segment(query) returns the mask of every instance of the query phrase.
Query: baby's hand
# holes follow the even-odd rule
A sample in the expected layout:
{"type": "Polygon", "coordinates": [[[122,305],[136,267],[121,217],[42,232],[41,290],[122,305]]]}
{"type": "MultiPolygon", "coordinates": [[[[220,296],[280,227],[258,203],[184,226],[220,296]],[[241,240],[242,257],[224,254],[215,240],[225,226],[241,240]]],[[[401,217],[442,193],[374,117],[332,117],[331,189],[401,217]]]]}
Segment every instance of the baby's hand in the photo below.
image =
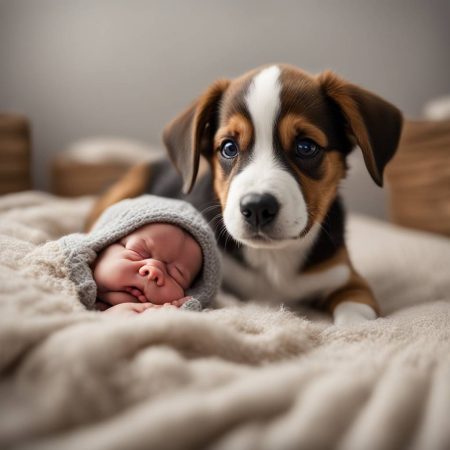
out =
{"type": "Polygon", "coordinates": [[[184,303],[192,298],[191,296],[187,296],[180,299],[169,302],[162,304],[150,304],[150,306],[146,309],[147,313],[154,309],[176,309],[181,307],[184,303]]]}
{"type": "Polygon", "coordinates": [[[179,308],[187,301],[193,297],[188,296],[177,300],[163,304],[143,303],[139,303],[131,302],[121,303],[113,306],[103,311],[110,315],[125,316],[129,316],[139,314],[144,312],[148,310],[156,309],[179,308]]]}
{"type": "Polygon", "coordinates": [[[146,310],[155,306],[151,303],[133,303],[129,302],[127,303],[123,303],[112,306],[103,312],[110,315],[125,316],[140,314],[146,310]]]}

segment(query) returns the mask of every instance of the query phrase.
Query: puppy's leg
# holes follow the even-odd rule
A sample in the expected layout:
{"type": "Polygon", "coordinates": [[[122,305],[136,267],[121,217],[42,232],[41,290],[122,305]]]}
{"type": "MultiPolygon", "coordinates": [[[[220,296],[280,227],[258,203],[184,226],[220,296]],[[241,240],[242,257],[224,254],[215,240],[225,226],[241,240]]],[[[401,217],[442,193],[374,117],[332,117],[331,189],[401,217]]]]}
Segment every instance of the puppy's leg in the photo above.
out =
{"type": "Polygon", "coordinates": [[[146,162],[132,167],[126,172],[124,176],[111,186],[96,202],[87,219],[85,226],[85,231],[89,231],[102,212],[110,206],[126,198],[132,198],[144,193],[146,189],[150,175],[150,163],[146,162]]]}
{"type": "Polygon", "coordinates": [[[320,304],[330,311],[333,315],[335,324],[340,325],[352,324],[368,320],[372,320],[377,318],[379,314],[379,307],[367,282],[355,270],[350,259],[345,245],[341,246],[332,257],[307,270],[309,273],[320,272],[332,267],[343,266],[349,268],[349,274],[346,281],[327,293],[325,298],[320,304]]]}
{"type": "Polygon", "coordinates": [[[366,281],[352,269],[348,283],[330,294],[327,298],[327,306],[332,311],[335,325],[347,325],[359,323],[368,320],[372,320],[377,318],[379,314],[379,307],[366,281]]]}

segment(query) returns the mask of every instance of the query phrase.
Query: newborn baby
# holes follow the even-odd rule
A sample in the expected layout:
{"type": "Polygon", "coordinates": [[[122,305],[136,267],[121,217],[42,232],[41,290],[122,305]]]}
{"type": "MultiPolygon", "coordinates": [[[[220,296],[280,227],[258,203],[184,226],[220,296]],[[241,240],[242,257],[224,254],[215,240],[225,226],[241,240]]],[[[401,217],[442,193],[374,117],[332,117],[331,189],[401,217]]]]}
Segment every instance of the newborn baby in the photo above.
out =
{"type": "Polygon", "coordinates": [[[220,284],[220,258],[214,234],[200,213],[188,202],[149,195],[144,195],[137,198],[124,200],[108,208],[99,218],[88,234],[77,233],[63,237],[56,243],[64,248],[64,269],[75,286],[80,301],[89,309],[97,309],[121,313],[138,313],[150,308],[168,306],[194,310],[200,310],[212,301],[220,284]]]}
{"type": "Polygon", "coordinates": [[[143,226],[102,250],[93,266],[93,276],[97,286],[98,309],[110,312],[120,311],[141,312],[150,307],[165,305],[176,307],[182,306],[189,297],[185,297],[185,292],[191,285],[201,270],[202,264],[202,253],[200,245],[189,233],[178,226],[165,223],[154,223],[143,226]],[[113,306],[107,309],[109,305],[113,306]]]}

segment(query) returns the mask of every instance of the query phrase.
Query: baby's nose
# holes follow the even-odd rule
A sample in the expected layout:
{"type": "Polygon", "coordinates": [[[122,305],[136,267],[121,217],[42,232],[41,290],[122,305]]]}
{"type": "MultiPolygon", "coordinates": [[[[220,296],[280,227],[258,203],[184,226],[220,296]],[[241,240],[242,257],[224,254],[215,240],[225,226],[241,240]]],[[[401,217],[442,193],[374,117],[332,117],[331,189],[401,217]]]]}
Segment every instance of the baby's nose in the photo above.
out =
{"type": "Polygon", "coordinates": [[[146,263],[148,264],[143,265],[139,270],[139,274],[145,277],[148,277],[149,280],[155,282],[157,286],[163,286],[165,281],[165,277],[164,270],[163,270],[155,265],[146,263]]]}

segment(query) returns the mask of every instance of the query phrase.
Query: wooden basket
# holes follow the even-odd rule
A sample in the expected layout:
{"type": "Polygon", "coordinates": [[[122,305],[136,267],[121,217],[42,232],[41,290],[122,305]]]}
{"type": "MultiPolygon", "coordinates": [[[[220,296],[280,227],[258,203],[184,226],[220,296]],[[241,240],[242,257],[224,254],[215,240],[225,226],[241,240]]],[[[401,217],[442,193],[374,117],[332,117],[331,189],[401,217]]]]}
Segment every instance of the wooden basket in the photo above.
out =
{"type": "Polygon", "coordinates": [[[450,237],[450,120],[432,121],[409,122],[405,124],[398,152],[386,168],[386,177],[389,194],[389,208],[392,221],[401,225],[446,235],[450,237]]]}
{"type": "Polygon", "coordinates": [[[30,137],[30,129],[28,121],[23,117],[19,115],[0,113],[0,195],[13,192],[31,189],[31,176],[30,172],[31,160],[30,137]]]}

